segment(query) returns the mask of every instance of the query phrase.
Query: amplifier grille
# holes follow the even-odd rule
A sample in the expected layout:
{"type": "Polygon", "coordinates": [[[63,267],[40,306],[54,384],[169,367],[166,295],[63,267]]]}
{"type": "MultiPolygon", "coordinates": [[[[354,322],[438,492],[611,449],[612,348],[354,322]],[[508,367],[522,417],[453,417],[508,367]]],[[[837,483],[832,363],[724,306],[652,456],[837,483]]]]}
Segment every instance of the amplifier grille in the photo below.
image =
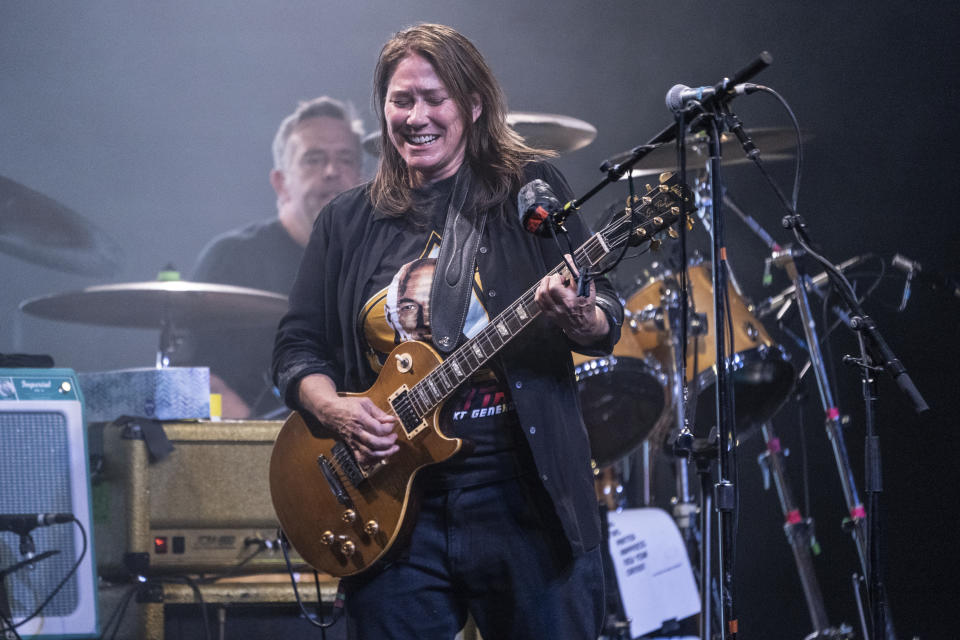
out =
{"type": "MultiPolygon", "coordinates": [[[[68,422],[66,415],[58,411],[2,411],[0,418],[0,513],[30,513],[73,512],[71,497],[74,489],[71,484],[68,422]]],[[[27,616],[37,608],[69,571],[76,560],[79,550],[75,548],[75,524],[59,524],[35,529],[31,532],[38,553],[49,550],[60,550],[58,554],[8,576],[6,582],[11,611],[14,616],[27,616]]],[[[76,610],[79,599],[77,579],[70,579],[44,610],[45,616],[63,616],[76,610]]],[[[0,532],[0,567],[7,567],[21,560],[19,536],[12,532],[0,532]]]]}

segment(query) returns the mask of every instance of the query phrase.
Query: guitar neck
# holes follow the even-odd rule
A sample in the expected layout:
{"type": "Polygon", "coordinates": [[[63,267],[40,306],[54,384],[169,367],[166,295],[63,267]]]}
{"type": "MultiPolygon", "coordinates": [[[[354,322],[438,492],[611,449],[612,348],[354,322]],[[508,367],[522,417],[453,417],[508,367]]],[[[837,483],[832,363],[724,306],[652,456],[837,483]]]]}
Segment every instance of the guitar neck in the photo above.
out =
{"type": "MultiPolygon", "coordinates": [[[[534,298],[539,280],[519,298],[487,324],[480,332],[465,343],[420,381],[410,389],[409,398],[417,413],[422,416],[435,408],[461,384],[477,371],[537,317],[542,312],[534,298]]],[[[614,249],[627,241],[631,225],[630,216],[624,216],[619,222],[611,223],[608,227],[592,236],[574,252],[575,263],[582,268],[593,268],[614,249]]],[[[565,269],[565,264],[558,264],[548,275],[558,274],[565,269]]]]}

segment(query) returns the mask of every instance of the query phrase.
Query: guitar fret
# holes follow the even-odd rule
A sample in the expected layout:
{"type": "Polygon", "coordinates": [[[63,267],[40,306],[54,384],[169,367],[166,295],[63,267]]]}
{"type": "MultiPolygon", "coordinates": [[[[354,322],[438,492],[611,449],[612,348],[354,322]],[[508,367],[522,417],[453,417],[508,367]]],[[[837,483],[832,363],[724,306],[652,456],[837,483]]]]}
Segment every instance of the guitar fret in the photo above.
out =
{"type": "Polygon", "coordinates": [[[505,318],[513,334],[516,335],[525,325],[518,312],[517,306],[516,304],[511,307],[509,315],[505,318]]]}
{"type": "Polygon", "coordinates": [[[427,406],[422,397],[422,392],[419,383],[409,390],[408,397],[411,404],[418,415],[422,416],[427,413],[427,406]]]}
{"type": "Polygon", "coordinates": [[[445,387],[448,392],[454,389],[457,385],[458,381],[456,377],[451,375],[450,366],[449,368],[444,361],[437,369],[438,375],[440,375],[445,387]]]}
{"type": "Polygon", "coordinates": [[[480,364],[486,357],[486,355],[478,341],[474,340],[473,344],[471,346],[471,350],[475,356],[477,360],[475,367],[479,368],[480,364]]]}
{"type": "Polygon", "coordinates": [[[433,395],[432,399],[435,399],[437,403],[442,398],[444,394],[437,384],[437,380],[435,380],[433,376],[428,376],[426,379],[427,385],[433,395]]]}
{"type": "Polygon", "coordinates": [[[451,364],[451,367],[458,378],[462,379],[465,377],[463,371],[457,358],[455,357],[450,360],[451,364]]]}
{"type": "Polygon", "coordinates": [[[488,331],[484,330],[481,335],[484,339],[485,338],[490,347],[489,352],[490,355],[493,355],[499,348],[503,346],[503,342],[497,343],[494,339],[498,334],[493,331],[488,331]]]}

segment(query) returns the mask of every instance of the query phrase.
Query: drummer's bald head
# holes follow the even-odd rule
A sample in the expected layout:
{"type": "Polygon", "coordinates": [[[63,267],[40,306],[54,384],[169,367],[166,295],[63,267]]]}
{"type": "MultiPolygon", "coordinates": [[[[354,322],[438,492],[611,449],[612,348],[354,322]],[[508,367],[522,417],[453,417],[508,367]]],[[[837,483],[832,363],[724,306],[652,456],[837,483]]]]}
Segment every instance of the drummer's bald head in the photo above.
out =
{"type": "Polygon", "coordinates": [[[354,107],[349,102],[345,103],[327,96],[323,96],[307,101],[300,102],[296,110],[284,119],[278,129],[273,141],[272,148],[274,169],[281,171],[285,170],[286,154],[287,143],[294,129],[301,123],[312,118],[327,117],[344,121],[356,139],[358,159],[361,155],[361,146],[364,130],[362,121],[356,114],[354,107]]]}

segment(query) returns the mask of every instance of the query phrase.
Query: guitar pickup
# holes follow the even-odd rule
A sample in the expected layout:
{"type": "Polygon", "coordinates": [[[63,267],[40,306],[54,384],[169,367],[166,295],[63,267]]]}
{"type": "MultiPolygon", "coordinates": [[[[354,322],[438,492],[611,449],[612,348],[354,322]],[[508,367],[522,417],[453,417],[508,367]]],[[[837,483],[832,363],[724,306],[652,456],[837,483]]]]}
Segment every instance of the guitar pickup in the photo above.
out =
{"type": "Polygon", "coordinates": [[[335,498],[345,507],[352,508],[353,504],[350,497],[329,460],[322,454],[318,456],[317,462],[335,498]]]}

